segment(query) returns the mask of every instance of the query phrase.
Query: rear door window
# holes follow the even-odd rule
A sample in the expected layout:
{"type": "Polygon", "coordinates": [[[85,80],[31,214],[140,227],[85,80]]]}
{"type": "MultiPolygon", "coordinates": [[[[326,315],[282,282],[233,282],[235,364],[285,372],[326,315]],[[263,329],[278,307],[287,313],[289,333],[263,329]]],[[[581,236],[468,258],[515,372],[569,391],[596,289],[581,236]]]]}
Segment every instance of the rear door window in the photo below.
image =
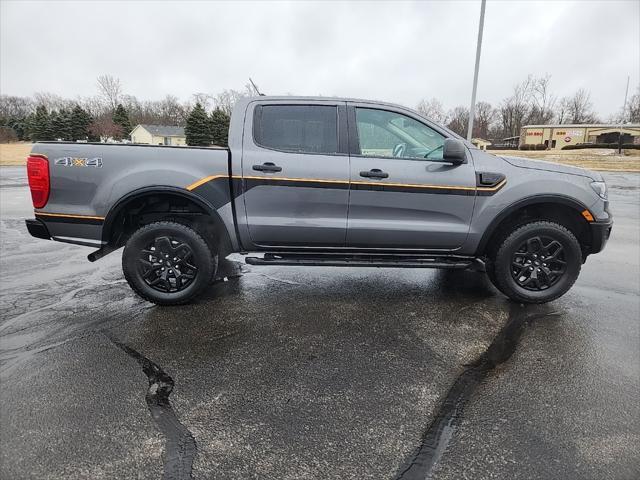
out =
{"type": "Polygon", "coordinates": [[[256,144],[267,148],[290,152],[303,153],[334,154],[338,152],[338,130],[337,107],[324,105],[264,105],[256,107],[254,119],[254,139],[256,144]]]}

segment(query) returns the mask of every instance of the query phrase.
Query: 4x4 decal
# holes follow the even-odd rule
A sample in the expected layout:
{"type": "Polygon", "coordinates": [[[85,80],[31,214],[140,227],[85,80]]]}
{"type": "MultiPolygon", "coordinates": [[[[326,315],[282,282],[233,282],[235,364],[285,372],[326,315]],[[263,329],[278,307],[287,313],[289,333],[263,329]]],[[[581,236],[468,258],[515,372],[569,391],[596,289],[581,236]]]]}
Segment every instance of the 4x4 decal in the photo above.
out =
{"type": "Polygon", "coordinates": [[[54,164],[58,166],[75,167],[89,167],[102,168],[103,162],[101,157],[87,158],[67,157],[63,157],[54,160],[54,164]]]}

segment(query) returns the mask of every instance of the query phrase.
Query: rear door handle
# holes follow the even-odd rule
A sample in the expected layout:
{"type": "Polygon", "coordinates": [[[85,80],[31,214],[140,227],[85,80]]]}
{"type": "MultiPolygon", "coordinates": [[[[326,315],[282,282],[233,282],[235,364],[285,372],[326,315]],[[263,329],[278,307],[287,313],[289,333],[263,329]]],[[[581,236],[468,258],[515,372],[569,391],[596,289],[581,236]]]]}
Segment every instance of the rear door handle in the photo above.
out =
{"type": "Polygon", "coordinates": [[[253,164],[252,169],[256,171],[271,172],[278,172],[282,171],[282,167],[278,166],[271,162],[266,162],[261,165],[254,165],[253,164]]]}
{"type": "Polygon", "coordinates": [[[372,169],[369,171],[361,171],[360,174],[361,177],[374,178],[388,178],[389,174],[379,169],[372,169]]]}

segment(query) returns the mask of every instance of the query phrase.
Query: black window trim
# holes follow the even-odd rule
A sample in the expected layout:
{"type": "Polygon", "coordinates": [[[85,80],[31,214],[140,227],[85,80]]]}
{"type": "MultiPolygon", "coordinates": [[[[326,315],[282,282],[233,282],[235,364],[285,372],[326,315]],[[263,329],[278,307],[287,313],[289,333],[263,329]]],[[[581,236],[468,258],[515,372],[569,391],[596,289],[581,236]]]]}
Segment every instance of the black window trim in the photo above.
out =
{"type": "MultiPolygon", "coordinates": [[[[396,157],[366,155],[362,155],[359,142],[355,109],[358,108],[377,110],[404,115],[430,128],[441,135],[445,138],[455,138],[448,132],[442,129],[421,117],[413,114],[409,111],[384,105],[352,102],[347,102],[347,113],[349,132],[349,153],[351,157],[391,160],[402,160],[439,163],[447,163],[446,160],[438,160],[434,159],[405,157],[400,158],[396,157]]],[[[469,160],[465,160],[465,164],[469,160]]]]}
{"type": "Polygon", "coordinates": [[[338,156],[349,156],[347,125],[347,109],[344,102],[311,103],[301,102],[279,102],[263,102],[257,103],[254,107],[252,121],[252,140],[255,146],[268,150],[283,153],[305,155],[338,156]],[[336,111],[337,140],[338,152],[333,153],[313,152],[280,149],[264,145],[259,142],[256,137],[256,126],[261,119],[262,111],[262,106],[319,106],[334,107],[336,111]]]}

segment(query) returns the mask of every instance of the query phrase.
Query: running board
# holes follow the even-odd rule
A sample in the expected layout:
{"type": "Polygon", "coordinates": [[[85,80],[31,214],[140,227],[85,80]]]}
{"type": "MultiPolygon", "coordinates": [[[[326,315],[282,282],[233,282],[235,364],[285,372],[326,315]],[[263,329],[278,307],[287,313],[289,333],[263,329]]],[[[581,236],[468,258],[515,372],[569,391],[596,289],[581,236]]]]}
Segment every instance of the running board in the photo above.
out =
{"type": "Polygon", "coordinates": [[[465,269],[474,266],[476,262],[474,258],[438,256],[409,255],[405,256],[397,255],[356,254],[350,255],[295,253],[265,253],[263,258],[257,257],[246,257],[245,262],[250,265],[275,265],[298,266],[325,266],[348,267],[382,267],[405,268],[434,268],[465,269]]]}

